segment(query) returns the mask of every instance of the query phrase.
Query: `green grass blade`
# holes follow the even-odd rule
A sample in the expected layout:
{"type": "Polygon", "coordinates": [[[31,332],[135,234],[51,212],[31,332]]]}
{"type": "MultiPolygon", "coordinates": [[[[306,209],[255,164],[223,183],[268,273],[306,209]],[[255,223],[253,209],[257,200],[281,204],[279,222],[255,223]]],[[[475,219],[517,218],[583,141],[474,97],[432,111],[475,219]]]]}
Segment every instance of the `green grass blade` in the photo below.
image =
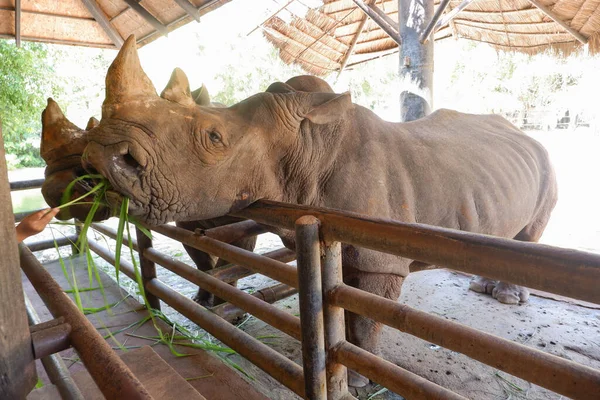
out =
{"type": "Polygon", "coordinates": [[[150,230],[143,226],[141,222],[134,217],[129,215],[128,214],[128,218],[129,222],[133,223],[136,227],[138,229],[146,236],[150,239],[152,240],[152,234],[150,230]]]}
{"type": "Polygon", "coordinates": [[[206,378],[214,376],[214,373],[209,374],[195,377],[185,378],[183,378],[187,381],[189,381],[196,380],[206,378]]]}
{"type": "Polygon", "coordinates": [[[68,186],[66,187],[61,199],[61,204],[64,204],[68,202],[72,194],[73,190],[75,184],[80,181],[86,179],[99,179],[104,180],[106,179],[102,176],[97,174],[86,174],[88,175],[83,175],[77,178],[70,182],[68,186]]]}
{"type": "MultiPolygon", "coordinates": [[[[135,327],[137,330],[137,327],[141,326],[151,319],[151,318],[152,317],[148,316],[138,321],[137,321],[129,325],[114,332],[112,333],[115,335],[135,327]]],[[[102,338],[106,339],[111,336],[110,335],[106,335],[102,338]]]]}
{"type": "Polygon", "coordinates": [[[129,199],[124,197],[123,199],[119,216],[119,222],[117,230],[116,246],[115,251],[115,259],[116,277],[117,283],[119,283],[120,261],[122,249],[124,230],[125,226],[127,223],[127,215],[129,199]]]}
{"type": "Polygon", "coordinates": [[[173,344],[187,347],[200,349],[205,350],[230,354],[236,354],[236,351],[230,348],[216,345],[207,343],[194,343],[178,342],[173,343],[173,344]]]}
{"type": "MultiPolygon", "coordinates": [[[[77,204],[79,202],[92,194],[101,190],[101,189],[106,187],[106,184],[103,182],[101,182],[85,194],[77,198],[66,203],[62,204],[58,207],[60,209],[77,204]]],[[[101,200],[97,195],[96,199],[101,200]]]]}
{"type": "MultiPolygon", "coordinates": [[[[98,287],[92,287],[88,288],[83,288],[79,289],[79,292],[86,292],[98,290],[101,289],[98,287]]],[[[66,289],[68,290],[63,290],[63,292],[68,294],[73,293],[74,293],[74,290],[72,289],[66,289]]]]}
{"type": "Polygon", "coordinates": [[[73,281],[73,285],[75,300],[77,306],[81,312],[85,312],[82,310],[84,309],[82,304],[81,299],[79,292],[77,281],[75,274],[75,270],[73,265],[71,261],[70,266],[71,264],[71,269],[73,281]]]}

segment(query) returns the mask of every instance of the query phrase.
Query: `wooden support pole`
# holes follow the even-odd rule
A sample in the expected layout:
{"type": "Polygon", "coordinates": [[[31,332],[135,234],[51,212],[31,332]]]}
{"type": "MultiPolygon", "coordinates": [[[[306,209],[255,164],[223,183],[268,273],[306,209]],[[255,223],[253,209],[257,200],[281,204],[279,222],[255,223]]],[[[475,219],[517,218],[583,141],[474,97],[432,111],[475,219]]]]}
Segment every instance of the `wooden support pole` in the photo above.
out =
{"type": "Polygon", "coordinates": [[[149,24],[157,31],[164,35],[168,35],[168,28],[164,25],[146,9],[140,4],[140,0],[124,0],[126,4],[127,4],[139,15],[149,24]]]}
{"type": "Polygon", "coordinates": [[[366,5],[384,20],[386,21],[388,25],[395,29],[397,31],[398,29],[397,25],[398,26],[397,22],[396,22],[383,11],[378,7],[376,3],[371,3],[367,2],[366,5]]]}
{"type": "Polygon", "coordinates": [[[433,29],[436,25],[438,21],[449,4],[450,0],[442,0],[435,12],[435,14],[423,33],[420,38],[420,43],[424,43],[429,37],[433,31],[433,29]]]}
{"type": "Polygon", "coordinates": [[[562,27],[579,41],[583,44],[587,44],[588,39],[579,32],[572,28],[565,22],[556,14],[546,6],[542,4],[537,0],[529,0],[530,4],[531,3],[541,11],[547,16],[562,27]]]}
{"type": "Polygon", "coordinates": [[[287,3],[272,14],[269,17],[259,24],[246,35],[248,36],[261,27],[268,21],[275,16],[280,12],[285,9],[292,3],[296,0],[289,0],[287,3]]]}
{"type": "Polygon", "coordinates": [[[473,2],[475,0],[463,0],[463,2],[446,14],[446,16],[437,23],[434,30],[435,31],[446,25],[461,11],[473,2]]]}
{"type": "Polygon", "coordinates": [[[402,45],[399,52],[400,58],[400,82],[402,89],[400,97],[401,121],[407,122],[419,119],[429,114],[433,107],[433,41],[420,42],[420,37],[426,28],[427,21],[431,21],[434,13],[433,1],[405,0],[399,0],[398,8],[399,12],[399,29],[402,45]]]}
{"type": "MultiPolygon", "coordinates": [[[[145,287],[149,281],[156,279],[156,267],[154,262],[149,259],[144,255],[144,251],[152,248],[152,239],[146,236],[145,233],[138,228],[136,228],[136,237],[138,246],[138,250],[143,286],[145,287]]],[[[146,298],[151,308],[157,310],[161,310],[160,300],[155,295],[145,292],[146,298]]]]}
{"type": "Polygon", "coordinates": [[[299,302],[302,337],[302,357],[305,385],[306,398],[313,400],[327,400],[326,359],[324,339],[323,304],[320,257],[319,226],[319,221],[312,216],[303,216],[297,220],[295,232],[297,259],[297,270],[299,285],[299,302]]]}
{"type": "Polygon", "coordinates": [[[37,378],[31,338],[25,305],[21,277],[11,199],[3,141],[0,127],[0,270],[0,399],[23,399],[35,385],[37,378]]]}
{"type": "Polygon", "coordinates": [[[372,7],[367,5],[361,0],[353,0],[356,5],[370,18],[392,39],[400,46],[402,42],[400,35],[396,26],[390,24],[387,19],[381,17],[379,13],[375,11],[372,7]]]}
{"type": "Polygon", "coordinates": [[[124,43],[123,39],[116,29],[111,23],[108,18],[103,11],[99,6],[95,0],[81,0],[96,21],[102,28],[117,48],[120,49],[124,43]]]}
{"type": "Polygon", "coordinates": [[[198,10],[190,1],[186,0],[175,0],[176,3],[190,16],[195,20],[200,23],[200,14],[198,10]]]}
{"type": "MultiPolygon", "coordinates": [[[[343,57],[338,74],[338,78],[340,76],[347,64],[361,35],[364,30],[368,17],[365,13],[359,25],[356,33],[350,44],[349,48],[346,53],[343,57]]],[[[367,5],[371,4],[375,0],[368,0],[367,5]]]]}
{"type": "Polygon", "coordinates": [[[16,46],[19,47],[21,46],[21,0],[15,0],[15,36],[16,46]]]}
{"type": "Polygon", "coordinates": [[[324,37],[332,31],[337,28],[339,24],[343,22],[347,17],[351,15],[353,11],[348,12],[344,17],[339,20],[335,21],[337,22],[331,26],[328,30],[324,32],[308,46],[301,51],[297,56],[295,56],[294,60],[297,60],[301,58],[301,56],[324,37]]]}

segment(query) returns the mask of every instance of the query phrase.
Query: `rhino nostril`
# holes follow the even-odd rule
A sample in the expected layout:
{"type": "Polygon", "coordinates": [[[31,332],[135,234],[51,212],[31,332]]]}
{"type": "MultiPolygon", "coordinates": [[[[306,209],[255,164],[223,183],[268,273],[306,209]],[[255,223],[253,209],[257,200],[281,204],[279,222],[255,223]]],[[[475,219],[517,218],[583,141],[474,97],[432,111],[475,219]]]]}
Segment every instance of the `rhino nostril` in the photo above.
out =
{"type": "Polygon", "coordinates": [[[132,168],[138,169],[140,166],[140,165],[137,161],[130,153],[125,153],[127,154],[123,155],[123,160],[126,165],[132,168]]]}

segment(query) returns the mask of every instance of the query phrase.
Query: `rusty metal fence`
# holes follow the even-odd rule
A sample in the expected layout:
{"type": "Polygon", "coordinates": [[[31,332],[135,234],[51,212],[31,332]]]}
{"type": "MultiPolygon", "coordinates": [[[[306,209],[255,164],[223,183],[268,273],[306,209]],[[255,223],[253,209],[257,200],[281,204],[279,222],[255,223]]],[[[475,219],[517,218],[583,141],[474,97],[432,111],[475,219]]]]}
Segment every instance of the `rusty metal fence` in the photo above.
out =
{"type": "MultiPolygon", "coordinates": [[[[131,244],[140,253],[143,279],[149,300],[158,306],[161,299],[272,376],[300,396],[310,399],[342,399],[349,397],[345,370],[349,367],[409,399],[457,399],[463,397],[346,342],[344,323],[344,310],[363,315],[420,338],[455,351],[568,397],[579,399],[593,399],[600,393],[600,371],[477,330],[347,286],[343,283],[341,265],[341,243],[346,243],[534,288],[600,304],[600,256],[593,254],[427,226],[385,221],[343,212],[261,201],[235,215],[253,220],[193,233],[169,224],[149,229],[185,244],[236,264],[227,268],[246,268],[270,277],[289,287],[299,289],[300,318],[291,315],[204,272],[158,252],[144,235],[138,232],[138,241],[131,244]],[[169,288],[156,278],[155,263],[160,265],[302,342],[303,354],[302,368],[207,310],[169,288]],[[271,228],[295,230],[297,268],[278,260],[237,248],[227,243],[271,228]],[[257,223],[267,226],[264,230],[252,225],[257,223]]],[[[113,264],[114,255],[95,242],[92,249],[113,264]]],[[[134,279],[133,266],[125,264],[122,271],[134,279]]],[[[114,236],[108,227],[96,226],[101,232],[114,236]]]]}
{"type": "MultiPolygon", "coordinates": [[[[600,371],[444,319],[345,285],[342,279],[341,243],[345,243],[533,288],[595,303],[600,303],[600,255],[480,235],[428,226],[380,220],[351,213],[264,201],[260,201],[234,215],[251,220],[195,233],[170,225],[147,228],[234,264],[215,271],[204,272],[161,253],[152,247],[152,241],[139,231],[130,245],[139,253],[143,282],[148,300],[152,307],[159,308],[161,299],[303,398],[336,400],[350,398],[346,381],[347,367],[409,399],[459,399],[463,397],[361,349],[345,340],[344,310],[368,317],[399,330],[460,353],[565,396],[577,399],[597,399],[600,393],[600,371]],[[302,342],[302,367],[224,320],[218,311],[228,307],[239,313],[238,307],[302,342]],[[260,273],[280,282],[281,294],[299,293],[300,319],[259,298],[232,287],[229,282],[252,273],[260,273]],[[262,256],[227,244],[244,236],[259,234],[274,228],[295,231],[297,268],[285,263],[295,257],[289,250],[278,250],[262,256]],[[229,302],[215,310],[208,310],[170,288],[156,278],[156,263],[229,302]]],[[[111,250],[91,240],[90,248],[114,266],[115,257],[111,250]]],[[[134,266],[122,259],[120,268],[125,275],[135,280],[134,266]]],[[[96,230],[114,238],[117,232],[104,225],[95,223],[96,230]]]]}

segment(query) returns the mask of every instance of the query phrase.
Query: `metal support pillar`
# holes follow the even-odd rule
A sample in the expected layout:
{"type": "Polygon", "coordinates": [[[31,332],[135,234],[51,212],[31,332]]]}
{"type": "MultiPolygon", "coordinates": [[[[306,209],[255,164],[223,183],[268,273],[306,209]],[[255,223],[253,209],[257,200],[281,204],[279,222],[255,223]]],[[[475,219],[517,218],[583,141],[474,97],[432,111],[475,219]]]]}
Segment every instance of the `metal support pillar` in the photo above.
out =
{"type": "MultiPolygon", "coordinates": [[[[347,368],[336,360],[333,356],[335,352],[335,348],[345,342],[345,328],[344,309],[333,305],[326,300],[324,307],[325,335],[325,346],[327,357],[326,363],[327,385],[327,396],[328,400],[340,400],[348,397],[347,374],[347,368]]],[[[322,285],[324,297],[339,285],[343,285],[342,265],[341,246],[340,242],[326,242],[323,250],[322,267],[322,285]]]]}
{"type": "MultiPolygon", "coordinates": [[[[152,240],[143,233],[140,229],[136,228],[136,237],[138,246],[138,250],[142,280],[145,289],[147,283],[156,277],[156,267],[154,262],[150,260],[143,254],[146,249],[152,248],[152,240]]],[[[151,308],[159,310],[161,309],[160,300],[154,295],[145,291],[146,298],[151,308]]]]}
{"type": "Polygon", "coordinates": [[[297,269],[299,285],[299,300],[302,336],[302,355],[305,385],[305,398],[313,400],[327,400],[326,379],[326,372],[323,313],[323,301],[321,283],[320,250],[319,235],[319,222],[314,216],[303,216],[296,221],[296,235],[297,269]]]}
{"type": "Polygon", "coordinates": [[[428,22],[432,20],[434,13],[434,4],[433,0],[422,1],[418,0],[398,0],[399,17],[399,30],[402,43],[400,47],[400,83],[402,90],[400,97],[401,120],[405,122],[416,120],[428,115],[433,107],[433,40],[424,43],[420,43],[420,37],[426,29],[428,22]]]}
{"type": "Polygon", "coordinates": [[[24,398],[36,384],[37,378],[31,338],[25,305],[20,272],[13,212],[10,192],[2,133],[0,125],[0,255],[0,319],[0,399],[19,399],[24,398]]]}

